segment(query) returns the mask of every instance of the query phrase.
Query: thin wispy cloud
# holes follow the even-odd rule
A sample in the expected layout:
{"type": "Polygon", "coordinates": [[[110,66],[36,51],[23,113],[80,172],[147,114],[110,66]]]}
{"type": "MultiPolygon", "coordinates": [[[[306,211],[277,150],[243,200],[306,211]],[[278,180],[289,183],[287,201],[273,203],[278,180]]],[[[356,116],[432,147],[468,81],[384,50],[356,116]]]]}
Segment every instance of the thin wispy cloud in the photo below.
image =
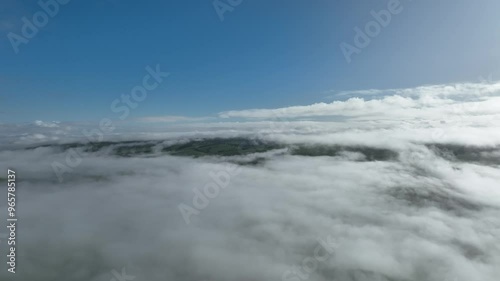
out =
{"type": "Polygon", "coordinates": [[[221,112],[218,117],[225,118],[235,117],[246,118],[290,118],[320,116],[358,116],[367,115],[419,117],[431,117],[437,113],[436,107],[441,107],[444,113],[449,112],[454,104],[464,101],[469,105],[477,106],[478,101],[486,106],[478,106],[491,113],[491,104],[497,104],[500,93],[500,83],[470,83],[443,85],[434,85],[403,89],[381,90],[373,89],[341,93],[345,95],[357,95],[361,97],[352,97],[345,101],[334,101],[330,103],[318,103],[306,106],[295,106],[273,109],[253,109],[221,112]],[[364,99],[368,95],[382,95],[368,99],[364,99]],[[405,109],[406,113],[400,112],[405,109]]]}
{"type": "Polygon", "coordinates": [[[167,116],[150,116],[137,118],[136,120],[140,122],[159,123],[169,123],[178,122],[201,121],[210,119],[212,117],[195,117],[181,116],[169,115],[167,116]]]}
{"type": "Polygon", "coordinates": [[[327,96],[326,98],[333,99],[346,96],[360,96],[383,95],[390,95],[413,96],[411,97],[426,95],[447,97],[445,96],[469,95],[476,96],[474,95],[490,94],[500,90],[500,83],[497,81],[492,81],[490,75],[490,80],[479,81],[481,83],[459,83],[435,85],[428,85],[411,88],[385,89],[348,90],[346,91],[333,91],[335,94],[327,96]]]}

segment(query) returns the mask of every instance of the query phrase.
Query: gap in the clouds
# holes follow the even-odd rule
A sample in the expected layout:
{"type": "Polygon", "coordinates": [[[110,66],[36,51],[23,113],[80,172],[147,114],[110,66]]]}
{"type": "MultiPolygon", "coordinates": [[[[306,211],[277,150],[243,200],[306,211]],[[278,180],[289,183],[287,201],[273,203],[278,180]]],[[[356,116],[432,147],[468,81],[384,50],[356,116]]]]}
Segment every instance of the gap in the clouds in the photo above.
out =
{"type": "Polygon", "coordinates": [[[495,166],[500,165],[500,147],[483,147],[467,146],[455,144],[428,144],[427,147],[433,151],[436,155],[449,161],[456,162],[464,162],[485,165],[491,166],[495,166]]]}
{"type": "Polygon", "coordinates": [[[426,187],[406,186],[399,186],[389,190],[389,194],[396,199],[403,201],[415,208],[420,209],[426,207],[434,207],[446,211],[453,212],[458,215],[463,215],[467,212],[474,211],[480,211],[484,206],[462,197],[450,188],[435,187],[431,188],[426,187]]]}

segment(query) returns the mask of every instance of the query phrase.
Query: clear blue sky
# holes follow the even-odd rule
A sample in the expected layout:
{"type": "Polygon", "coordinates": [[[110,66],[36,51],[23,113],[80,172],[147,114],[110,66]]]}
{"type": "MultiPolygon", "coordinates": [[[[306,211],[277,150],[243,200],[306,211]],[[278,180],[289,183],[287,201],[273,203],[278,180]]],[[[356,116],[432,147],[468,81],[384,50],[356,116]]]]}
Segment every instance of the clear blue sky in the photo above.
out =
{"type": "Polygon", "coordinates": [[[393,16],[389,25],[359,54],[352,55],[352,63],[347,63],[339,47],[340,42],[353,43],[354,27],[364,27],[372,18],[369,11],[387,9],[388,0],[330,0],[245,0],[231,12],[224,13],[224,21],[220,20],[210,0],[166,0],[162,1],[104,0],[73,0],[61,6],[59,11],[28,43],[19,45],[19,53],[15,54],[7,36],[8,32],[21,33],[23,15],[31,19],[41,8],[35,1],[1,0],[0,8],[0,122],[23,122],[37,120],[77,121],[114,117],[110,109],[111,102],[141,82],[146,66],[160,64],[162,70],[172,74],[132,112],[131,117],[174,115],[191,116],[211,116],[221,111],[252,108],[271,108],[320,102],[337,91],[373,88],[392,88],[476,80],[481,76],[500,79],[500,0],[469,1],[401,0],[402,12],[393,16]]]}

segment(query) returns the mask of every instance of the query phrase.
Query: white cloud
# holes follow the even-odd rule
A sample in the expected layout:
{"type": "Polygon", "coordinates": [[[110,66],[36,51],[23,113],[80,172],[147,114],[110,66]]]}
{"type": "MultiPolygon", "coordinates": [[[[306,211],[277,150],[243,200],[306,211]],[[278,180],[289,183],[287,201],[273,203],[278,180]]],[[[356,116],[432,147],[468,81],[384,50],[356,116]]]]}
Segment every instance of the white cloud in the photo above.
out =
{"type": "MultiPolygon", "coordinates": [[[[0,169],[15,168],[22,177],[22,188],[17,192],[22,201],[22,221],[25,228],[19,228],[17,241],[23,241],[18,253],[24,269],[15,274],[23,280],[79,280],[110,281],[110,270],[129,265],[126,271],[141,280],[282,280],[283,273],[296,267],[313,254],[319,240],[330,236],[337,245],[330,259],[307,275],[310,281],[397,280],[436,281],[440,280],[495,281],[500,273],[500,229],[500,198],[497,184],[500,179],[498,168],[468,163],[452,162],[439,157],[430,149],[421,145],[410,145],[400,149],[401,155],[397,161],[358,162],[359,156],[346,154],[338,157],[305,157],[268,153],[262,166],[243,166],[241,172],[230,180],[230,185],[210,200],[210,204],[186,226],[178,209],[178,204],[192,201],[194,188],[202,189],[211,180],[210,173],[222,170],[225,159],[215,157],[194,159],[166,156],[151,158],[122,158],[83,152],[85,159],[73,175],[61,184],[56,184],[50,166],[51,161],[64,159],[65,154],[53,148],[40,148],[28,151],[0,151],[0,169]]],[[[1,271],[0,278],[9,274],[1,271]]]]}
{"type": "MultiPolygon", "coordinates": [[[[498,107],[498,99],[497,97],[500,93],[500,83],[464,83],[458,84],[426,86],[404,89],[375,90],[375,89],[349,92],[349,94],[366,95],[385,94],[384,96],[377,98],[366,100],[364,98],[354,97],[344,101],[335,101],[331,103],[318,103],[306,106],[293,106],[284,108],[272,109],[254,109],[234,111],[228,111],[219,113],[219,117],[226,118],[236,117],[243,118],[260,118],[264,119],[281,118],[318,117],[319,116],[354,116],[373,115],[384,116],[388,115],[395,118],[420,117],[426,118],[428,114],[437,113],[434,108],[441,107],[444,111],[449,110],[449,105],[455,104],[466,105],[473,104],[477,102],[482,102],[486,105],[493,101],[498,107]],[[407,112],[401,112],[407,109],[411,110],[407,112]]],[[[340,94],[346,95],[347,91],[340,94]]]]}
{"type": "Polygon", "coordinates": [[[344,96],[389,95],[397,95],[417,97],[418,96],[427,95],[443,97],[454,96],[469,96],[486,95],[500,91],[500,82],[495,82],[491,80],[491,74],[488,80],[484,80],[479,83],[459,83],[435,85],[428,85],[411,88],[383,89],[352,90],[348,91],[340,91],[328,98],[334,98],[344,96]]]}
{"type": "Polygon", "coordinates": [[[209,117],[197,117],[177,116],[168,115],[166,116],[151,116],[138,118],[137,121],[143,122],[160,123],[164,122],[168,123],[170,122],[191,121],[200,121],[209,119],[209,117]]]}
{"type": "Polygon", "coordinates": [[[59,127],[59,122],[54,121],[50,122],[46,122],[39,120],[37,120],[33,123],[37,126],[41,127],[52,128],[59,127]]]}

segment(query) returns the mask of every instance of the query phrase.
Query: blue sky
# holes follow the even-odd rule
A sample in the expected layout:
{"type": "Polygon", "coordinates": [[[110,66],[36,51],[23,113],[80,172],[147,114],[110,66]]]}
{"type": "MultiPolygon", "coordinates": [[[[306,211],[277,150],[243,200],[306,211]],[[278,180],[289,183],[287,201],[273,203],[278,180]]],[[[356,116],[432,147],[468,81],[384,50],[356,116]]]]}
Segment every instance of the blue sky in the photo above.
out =
{"type": "Polygon", "coordinates": [[[476,81],[481,77],[500,78],[500,2],[495,0],[419,1],[401,0],[402,13],[393,15],[390,21],[361,53],[354,55],[348,64],[338,44],[345,42],[353,44],[355,26],[362,28],[373,18],[369,11],[387,9],[389,0],[364,1],[332,0],[301,1],[245,0],[231,12],[226,12],[222,22],[211,1],[191,0],[147,1],[118,0],[72,1],[59,7],[58,13],[26,44],[19,45],[19,53],[15,53],[7,35],[11,32],[21,35],[22,17],[32,18],[41,8],[35,1],[3,0],[0,7],[0,122],[26,122],[36,120],[82,121],[117,117],[110,109],[111,102],[140,83],[146,72],[145,67],[159,65],[171,74],[131,113],[130,118],[173,115],[200,117],[215,116],[218,112],[254,108],[273,108],[308,104],[335,99],[335,93],[348,90],[414,87],[425,84],[438,84],[465,81],[476,81]]]}

